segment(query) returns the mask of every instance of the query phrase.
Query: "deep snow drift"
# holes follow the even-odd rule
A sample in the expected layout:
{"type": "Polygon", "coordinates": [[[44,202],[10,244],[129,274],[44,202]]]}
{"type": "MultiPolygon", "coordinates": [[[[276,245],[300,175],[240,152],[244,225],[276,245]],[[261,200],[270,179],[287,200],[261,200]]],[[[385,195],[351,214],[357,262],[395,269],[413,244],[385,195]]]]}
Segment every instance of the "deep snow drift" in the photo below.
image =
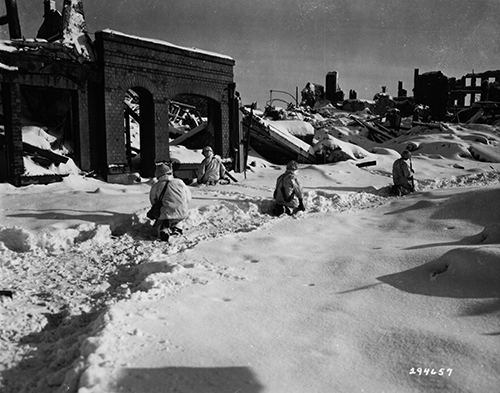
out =
{"type": "Polygon", "coordinates": [[[410,134],[386,145],[361,146],[378,165],[359,169],[353,161],[324,165],[302,165],[299,174],[305,189],[307,211],[294,218],[269,216],[274,180],[284,170],[255,156],[248,158],[252,170],[238,176],[239,182],[224,186],[192,187],[193,201],[184,235],[167,244],[156,240],[146,215],[150,181],[127,186],[106,183],[72,174],[60,184],[17,188],[1,184],[0,245],[1,304],[0,357],[1,382],[6,392],[237,392],[349,392],[353,391],[394,392],[491,392],[500,384],[498,355],[500,280],[500,164],[476,160],[473,146],[488,147],[492,158],[498,151],[498,128],[486,126],[446,125],[447,129],[410,134]],[[386,187],[390,182],[390,167],[400,151],[411,143],[415,144],[414,163],[418,193],[401,199],[388,196],[386,187]]]}

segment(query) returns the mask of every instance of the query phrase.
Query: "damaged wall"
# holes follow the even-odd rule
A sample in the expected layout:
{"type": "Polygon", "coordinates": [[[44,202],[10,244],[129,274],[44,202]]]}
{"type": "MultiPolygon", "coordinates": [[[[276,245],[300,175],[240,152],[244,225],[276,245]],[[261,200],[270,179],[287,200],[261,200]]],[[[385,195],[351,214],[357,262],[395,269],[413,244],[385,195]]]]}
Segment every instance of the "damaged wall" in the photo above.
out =
{"type": "Polygon", "coordinates": [[[421,104],[429,106],[431,116],[433,120],[443,120],[447,113],[457,113],[459,110],[470,107],[475,103],[479,101],[487,101],[500,102],[500,70],[466,74],[460,78],[448,78],[440,71],[436,71],[419,74],[419,70],[415,68],[414,79],[414,96],[416,104],[421,104]]]}
{"type": "Polygon", "coordinates": [[[189,94],[208,98],[208,110],[214,120],[209,128],[215,151],[225,157],[229,156],[231,148],[230,133],[230,95],[234,88],[233,77],[234,60],[228,57],[188,50],[161,42],[134,37],[108,30],[95,33],[95,47],[103,74],[101,97],[104,107],[103,121],[106,132],[104,143],[106,147],[105,159],[99,164],[108,166],[104,169],[108,174],[108,178],[115,179],[128,171],[123,130],[123,100],[128,89],[142,89],[145,95],[150,95],[152,102],[151,114],[153,118],[149,124],[153,144],[151,154],[140,175],[146,176],[154,174],[154,162],[169,161],[168,109],[170,100],[181,94],[189,94]]]}
{"type": "Polygon", "coordinates": [[[458,79],[454,78],[450,78],[450,106],[460,109],[470,106],[478,101],[491,101],[500,102],[500,70],[494,71],[487,71],[480,73],[470,73],[465,75],[458,79]]]}
{"type": "Polygon", "coordinates": [[[19,40],[10,43],[10,50],[0,50],[0,62],[5,66],[0,70],[6,146],[7,166],[3,174],[3,179],[7,178],[15,184],[21,184],[24,171],[23,156],[22,126],[32,124],[40,124],[47,120],[48,112],[57,113],[53,120],[61,120],[66,115],[58,112],[71,110],[70,129],[62,132],[70,136],[78,150],[75,155],[77,164],[86,171],[91,168],[90,153],[88,99],[88,81],[97,76],[96,64],[79,61],[71,48],[54,43],[43,42],[37,43],[19,40]],[[57,96],[57,101],[52,99],[57,96]]]}
{"type": "Polygon", "coordinates": [[[448,78],[440,71],[436,71],[419,74],[419,70],[415,68],[414,81],[414,88],[413,90],[415,103],[425,105],[429,107],[432,119],[437,120],[442,120],[446,115],[449,96],[448,78]]]}

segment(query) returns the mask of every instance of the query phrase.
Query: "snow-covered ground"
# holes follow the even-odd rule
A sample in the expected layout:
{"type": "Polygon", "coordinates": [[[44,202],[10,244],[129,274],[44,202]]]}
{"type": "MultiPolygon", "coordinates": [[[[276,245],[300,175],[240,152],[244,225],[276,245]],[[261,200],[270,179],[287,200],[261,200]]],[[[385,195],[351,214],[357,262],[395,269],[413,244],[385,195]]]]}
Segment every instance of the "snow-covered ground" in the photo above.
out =
{"type": "Polygon", "coordinates": [[[385,145],[365,146],[339,126],[342,142],[354,141],[377,165],[358,169],[354,160],[324,165],[301,165],[299,175],[306,192],[306,211],[295,217],[272,218],[269,214],[275,179],[284,169],[253,155],[249,159],[252,170],[236,176],[240,182],[228,185],[192,187],[193,201],[184,234],[167,244],[156,240],[146,216],[150,181],[132,185],[109,184],[71,173],[61,183],[18,188],[5,184],[0,185],[0,290],[13,292],[13,297],[1,296],[0,359],[1,383],[5,392],[111,392],[319,392],[494,392],[500,385],[500,224],[500,138],[499,127],[472,125],[447,125],[441,130],[417,130],[385,145]],[[413,161],[418,192],[402,199],[387,195],[392,163],[409,143],[414,147],[413,161]]]}

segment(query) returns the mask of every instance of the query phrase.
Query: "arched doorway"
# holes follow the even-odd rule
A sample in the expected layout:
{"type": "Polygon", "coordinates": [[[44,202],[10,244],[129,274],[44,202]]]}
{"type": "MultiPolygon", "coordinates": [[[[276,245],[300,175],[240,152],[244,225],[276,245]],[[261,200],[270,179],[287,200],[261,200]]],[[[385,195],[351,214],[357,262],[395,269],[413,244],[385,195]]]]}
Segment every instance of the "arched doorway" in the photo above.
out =
{"type": "Polygon", "coordinates": [[[213,99],[204,96],[192,94],[178,94],[170,100],[169,115],[169,137],[173,145],[182,145],[190,149],[199,149],[207,145],[212,146],[216,152],[220,154],[222,150],[222,129],[221,104],[213,99]]]}
{"type": "Polygon", "coordinates": [[[141,177],[153,177],[155,166],[155,138],[154,105],[152,93],[141,87],[135,87],[128,90],[125,95],[124,102],[124,126],[125,146],[127,163],[131,172],[139,172],[141,177]]]}

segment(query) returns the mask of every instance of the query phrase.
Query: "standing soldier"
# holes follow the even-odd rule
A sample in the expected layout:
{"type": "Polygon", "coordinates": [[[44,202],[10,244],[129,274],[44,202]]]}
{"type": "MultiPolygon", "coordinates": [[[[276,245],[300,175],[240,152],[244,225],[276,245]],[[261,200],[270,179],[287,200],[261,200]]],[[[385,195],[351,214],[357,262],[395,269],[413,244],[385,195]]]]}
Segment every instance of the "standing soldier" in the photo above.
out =
{"type": "Polygon", "coordinates": [[[304,211],[305,209],[303,202],[303,195],[302,188],[297,178],[298,164],[294,161],[287,162],[285,173],[279,176],[276,182],[276,187],[273,195],[275,202],[274,214],[278,216],[284,213],[289,215],[293,215],[299,211],[304,211]]]}

